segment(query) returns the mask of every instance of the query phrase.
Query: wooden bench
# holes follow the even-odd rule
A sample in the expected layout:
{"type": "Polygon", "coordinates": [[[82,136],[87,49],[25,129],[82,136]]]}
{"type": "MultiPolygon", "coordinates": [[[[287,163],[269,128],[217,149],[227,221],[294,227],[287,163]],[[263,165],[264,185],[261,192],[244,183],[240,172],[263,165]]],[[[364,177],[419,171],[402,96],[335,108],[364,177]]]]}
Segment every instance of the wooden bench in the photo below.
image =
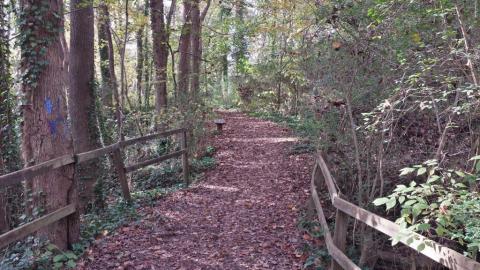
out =
{"type": "Polygon", "coordinates": [[[226,121],[223,119],[215,119],[214,122],[215,123],[217,127],[217,131],[221,132],[223,129],[223,125],[225,125],[226,121]]]}

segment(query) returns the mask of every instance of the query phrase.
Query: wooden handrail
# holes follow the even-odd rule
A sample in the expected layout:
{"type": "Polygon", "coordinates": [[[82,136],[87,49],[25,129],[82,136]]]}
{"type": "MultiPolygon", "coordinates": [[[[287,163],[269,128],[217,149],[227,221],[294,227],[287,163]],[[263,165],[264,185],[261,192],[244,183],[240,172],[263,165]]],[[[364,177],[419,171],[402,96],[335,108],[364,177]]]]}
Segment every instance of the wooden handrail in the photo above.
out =
{"type": "Polygon", "coordinates": [[[66,165],[73,164],[75,160],[73,155],[65,155],[60,157],[59,157],[39,164],[16,171],[5,175],[0,176],[0,187],[4,187],[20,183],[25,180],[29,180],[48,171],[62,167],[66,165]]]}
{"type": "MultiPolygon", "coordinates": [[[[324,233],[328,251],[334,260],[344,269],[360,269],[350,260],[345,256],[344,251],[339,249],[333,242],[320,202],[315,184],[317,168],[321,168],[329,193],[331,199],[335,208],[355,219],[366,224],[374,229],[391,237],[397,237],[401,231],[401,227],[397,224],[372,213],[344,199],[339,196],[332,177],[326,164],[321,155],[322,154],[318,154],[313,173],[311,185],[311,191],[317,214],[324,233]]],[[[409,233],[409,240],[400,238],[400,242],[448,268],[462,270],[480,270],[480,263],[417,233],[409,233]],[[425,248],[419,252],[417,248],[421,243],[425,243],[425,248]]],[[[348,226],[343,222],[339,225],[337,220],[334,226],[348,226]]]]}
{"type": "Polygon", "coordinates": [[[150,165],[154,164],[183,155],[186,151],[185,150],[181,150],[170,154],[164,155],[157,158],[152,159],[138,163],[134,165],[129,166],[125,168],[126,173],[128,173],[139,169],[150,165]]]}
{"type": "Polygon", "coordinates": [[[186,131],[185,128],[178,128],[180,129],[176,129],[162,132],[148,135],[142,137],[130,139],[121,142],[121,147],[123,148],[134,144],[151,140],[156,138],[167,137],[176,134],[182,133],[186,131]]]}
{"type": "MultiPolygon", "coordinates": [[[[4,187],[20,183],[24,181],[32,180],[33,178],[49,171],[73,164],[80,164],[107,154],[112,154],[122,191],[125,199],[130,202],[131,198],[126,173],[139,169],[146,166],[179,156],[183,156],[182,164],[185,181],[188,185],[188,153],[186,141],[186,129],[180,128],[128,140],[120,142],[101,148],[86,152],[73,155],[66,155],[44,162],[4,175],[0,176],[0,187],[4,187]],[[126,168],[125,167],[121,153],[121,149],[127,146],[166,136],[182,133],[181,146],[182,144],[182,150],[150,160],[139,163],[126,168]]],[[[76,212],[75,204],[70,204],[51,213],[41,217],[33,221],[0,235],[0,249],[15,241],[17,241],[34,232],[76,212]]]]}
{"type": "Polygon", "coordinates": [[[70,204],[51,213],[41,217],[33,221],[0,235],[0,248],[4,247],[15,241],[17,241],[42,228],[47,226],[53,223],[74,213],[75,213],[76,209],[74,204],[70,204]]]}
{"type": "Polygon", "coordinates": [[[312,198],[317,211],[317,215],[324,235],[328,251],[332,257],[343,269],[354,270],[362,270],[357,266],[340,250],[338,248],[333,242],[332,238],[320,201],[315,184],[316,171],[318,167],[318,164],[316,164],[313,173],[311,183],[312,198]]]}

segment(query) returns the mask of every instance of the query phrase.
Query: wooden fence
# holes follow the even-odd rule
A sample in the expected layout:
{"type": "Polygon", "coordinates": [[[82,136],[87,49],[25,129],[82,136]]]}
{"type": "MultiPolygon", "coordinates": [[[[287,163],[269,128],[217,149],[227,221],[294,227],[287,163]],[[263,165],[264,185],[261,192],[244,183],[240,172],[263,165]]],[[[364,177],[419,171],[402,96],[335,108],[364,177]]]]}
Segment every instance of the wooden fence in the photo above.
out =
{"type": "MultiPolygon", "coordinates": [[[[333,259],[331,266],[333,270],[342,269],[351,269],[360,270],[361,268],[356,265],[345,255],[348,224],[348,218],[351,217],[393,238],[399,235],[401,229],[399,225],[372,213],[342,198],[327,166],[321,155],[318,153],[312,176],[311,185],[311,191],[319,221],[324,233],[326,245],[329,253],[333,259]],[[325,217],[315,183],[322,177],[326,184],[330,198],[334,207],[337,208],[333,238],[330,232],[328,224],[325,217]],[[317,172],[320,168],[321,174],[317,172]]],[[[460,270],[480,270],[480,263],[436,242],[416,233],[412,233],[408,239],[401,239],[400,242],[416,251],[419,244],[424,243],[426,247],[418,252],[450,269],[460,270]]]]}
{"type": "MultiPolygon", "coordinates": [[[[56,169],[69,165],[76,165],[108,154],[112,155],[113,164],[114,164],[125,200],[131,201],[131,197],[127,178],[126,174],[147,166],[169,159],[182,156],[183,177],[186,185],[189,185],[189,172],[187,142],[187,130],[182,128],[118,142],[112,145],[102,148],[83,153],[67,155],[57,158],[1,176],[0,177],[0,187],[4,187],[20,183],[23,181],[30,181],[35,177],[50,171],[56,169]],[[181,150],[173,153],[125,167],[121,150],[126,147],[137,143],[141,143],[156,139],[170,136],[177,134],[182,134],[181,150]]],[[[77,208],[75,204],[68,205],[5,233],[0,236],[0,249],[31,234],[57,221],[70,216],[76,212],[77,208]]]]}

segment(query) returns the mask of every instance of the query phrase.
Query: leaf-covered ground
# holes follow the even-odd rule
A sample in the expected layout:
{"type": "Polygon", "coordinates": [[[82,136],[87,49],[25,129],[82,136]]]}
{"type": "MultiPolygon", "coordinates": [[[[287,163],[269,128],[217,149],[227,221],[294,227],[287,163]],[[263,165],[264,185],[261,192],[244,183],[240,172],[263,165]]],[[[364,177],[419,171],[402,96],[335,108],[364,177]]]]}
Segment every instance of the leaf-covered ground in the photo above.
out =
{"type": "Polygon", "coordinates": [[[309,155],[288,155],[289,150],[297,140],[291,132],[271,122],[251,118],[239,113],[222,113],[227,123],[223,134],[215,136],[212,142],[216,149],[217,167],[206,173],[204,180],[188,189],[165,196],[152,207],[146,207],[141,210],[143,217],[141,221],[120,229],[115,233],[97,241],[84,260],[79,263],[78,269],[290,269],[301,269],[304,257],[296,251],[303,240],[301,234],[296,228],[300,210],[308,197],[308,184],[312,161],[309,155]]]}

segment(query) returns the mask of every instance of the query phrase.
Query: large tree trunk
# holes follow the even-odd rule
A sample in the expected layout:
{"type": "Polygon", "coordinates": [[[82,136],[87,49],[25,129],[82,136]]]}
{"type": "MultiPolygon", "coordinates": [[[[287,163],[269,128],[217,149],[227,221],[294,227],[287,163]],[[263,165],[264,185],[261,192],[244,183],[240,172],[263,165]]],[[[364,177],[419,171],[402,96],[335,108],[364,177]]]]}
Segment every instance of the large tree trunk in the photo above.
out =
{"type": "Polygon", "coordinates": [[[155,105],[157,113],[161,113],[167,106],[167,76],[168,54],[168,49],[167,45],[168,39],[167,27],[165,23],[164,14],[164,9],[165,11],[163,0],[150,0],[151,14],[151,19],[152,37],[155,71],[156,76],[154,82],[156,97],[156,101],[155,105]]]}
{"type": "Polygon", "coordinates": [[[179,106],[183,112],[186,107],[188,100],[188,96],[189,92],[191,64],[190,59],[191,37],[192,21],[191,23],[192,4],[192,0],[184,0],[183,5],[183,16],[184,24],[183,24],[179,41],[179,54],[180,52],[178,67],[178,89],[179,106]]]}
{"type": "MultiPolygon", "coordinates": [[[[71,22],[71,27],[69,67],[69,80],[70,86],[68,98],[69,98],[69,110],[72,127],[74,149],[76,153],[86,152],[101,147],[99,131],[97,124],[96,114],[94,80],[94,21],[93,2],[82,0],[71,0],[70,5],[72,10],[70,14],[71,22]]],[[[96,160],[91,161],[77,166],[75,176],[80,188],[79,192],[81,208],[85,210],[89,204],[94,202],[95,194],[95,186],[98,180],[100,181],[103,176],[103,168],[101,163],[96,160]]]]}
{"type": "Polygon", "coordinates": [[[114,68],[115,62],[114,55],[113,44],[110,26],[110,17],[108,7],[105,3],[100,3],[100,4],[97,10],[97,17],[98,38],[100,58],[100,65],[102,80],[102,98],[104,106],[113,107],[113,99],[114,91],[117,91],[117,81],[114,68]]]}
{"type": "MultiPolygon", "coordinates": [[[[21,67],[23,75],[21,88],[26,102],[23,106],[23,157],[27,166],[31,166],[66,154],[73,154],[72,140],[67,118],[66,89],[64,77],[66,68],[65,57],[65,46],[62,36],[64,26],[63,18],[59,15],[64,13],[62,0],[52,0],[46,1],[48,9],[39,16],[37,12],[38,0],[21,0],[20,24],[21,32],[31,37],[22,39],[21,46],[21,67]],[[35,39],[36,43],[30,41],[35,39]]],[[[73,166],[66,166],[34,178],[31,186],[34,196],[34,206],[44,210],[43,214],[51,212],[69,204],[74,197],[75,187],[73,179],[73,166]]],[[[60,248],[66,248],[68,244],[78,240],[78,229],[68,228],[78,224],[69,219],[63,219],[38,231],[39,235],[46,237],[60,248]]]]}

